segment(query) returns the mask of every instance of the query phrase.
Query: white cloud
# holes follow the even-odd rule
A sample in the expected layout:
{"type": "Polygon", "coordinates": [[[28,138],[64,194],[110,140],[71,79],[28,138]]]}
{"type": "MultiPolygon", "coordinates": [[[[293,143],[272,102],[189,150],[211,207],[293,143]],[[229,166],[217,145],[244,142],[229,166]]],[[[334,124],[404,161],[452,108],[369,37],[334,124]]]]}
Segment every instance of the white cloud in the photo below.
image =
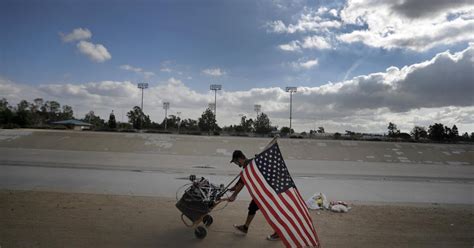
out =
{"type": "Polygon", "coordinates": [[[290,63],[290,64],[293,68],[298,70],[301,69],[309,69],[313,67],[318,65],[318,63],[319,63],[317,59],[303,60],[299,59],[301,60],[299,60],[295,62],[290,63]]]}
{"type": "Polygon", "coordinates": [[[78,50],[82,53],[86,55],[92,60],[100,63],[105,61],[111,59],[111,56],[107,49],[101,44],[94,44],[90,42],[84,41],[80,41],[77,45],[78,50]]]}
{"type": "Polygon", "coordinates": [[[332,47],[328,39],[325,38],[320,36],[315,35],[313,36],[308,36],[303,39],[303,41],[295,40],[290,42],[286,44],[279,45],[278,48],[285,51],[292,51],[290,52],[298,51],[298,52],[302,50],[303,49],[318,49],[320,50],[329,49],[332,47]]]}
{"type": "Polygon", "coordinates": [[[299,51],[301,50],[300,43],[299,41],[291,41],[290,43],[279,45],[279,49],[286,51],[299,51]]]}
{"type": "Polygon", "coordinates": [[[279,20],[267,23],[266,25],[267,29],[267,32],[282,33],[287,33],[291,34],[296,33],[317,32],[326,31],[330,29],[337,28],[341,28],[341,22],[338,20],[333,18],[334,17],[334,13],[331,9],[331,13],[327,8],[320,8],[316,11],[309,9],[305,9],[304,13],[301,14],[296,24],[290,24],[286,25],[283,21],[279,20]],[[325,17],[329,12],[330,14],[332,18],[325,17]]]}
{"type": "Polygon", "coordinates": [[[123,65],[119,67],[121,68],[121,69],[134,72],[143,76],[144,76],[145,79],[147,79],[155,75],[155,73],[143,70],[143,69],[138,67],[134,67],[130,65],[123,65]]]}
{"type": "Polygon", "coordinates": [[[300,65],[304,68],[309,69],[317,65],[318,65],[318,60],[316,59],[312,59],[314,60],[310,60],[300,63],[300,65]]]}
{"type": "MultiPolygon", "coordinates": [[[[285,24],[281,19],[266,23],[267,32],[283,34],[306,33],[313,33],[323,37],[331,47],[336,40],[346,43],[360,42],[372,47],[378,47],[386,49],[402,48],[420,52],[439,46],[472,41],[474,40],[474,6],[471,0],[434,0],[430,1],[408,0],[399,1],[385,0],[348,0],[346,4],[336,9],[330,9],[323,7],[316,10],[305,7],[299,14],[295,23],[285,24]]],[[[288,43],[280,46],[280,49],[288,51],[299,51],[301,44],[288,43]]]]}
{"type": "Polygon", "coordinates": [[[301,45],[301,47],[309,49],[327,49],[331,48],[331,46],[327,39],[323,37],[315,35],[316,36],[311,36],[305,37],[303,42],[301,45]]]}
{"type": "Polygon", "coordinates": [[[205,69],[201,72],[203,73],[210,76],[217,77],[223,76],[227,73],[219,68],[207,68],[209,69],[205,69]]]}
{"type": "MultiPolygon", "coordinates": [[[[437,121],[450,126],[456,124],[461,132],[474,132],[474,103],[472,95],[473,89],[474,43],[466,49],[457,53],[443,52],[426,61],[402,67],[389,67],[385,71],[357,77],[342,82],[330,83],[317,87],[299,87],[293,98],[293,110],[294,126],[298,131],[308,130],[318,126],[324,126],[326,130],[331,132],[348,130],[364,132],[384,132],[389,121],[394,122],[404,131],[408,131],[415,125],[427,126],[437,121]]],[[[114,109],[119,119],[134,106],[140,103],[141,94],[136,85],[130,82],[103,81],[78,84],[49,84],[38,87],[20,84],[0,78],[0,98],[6,97],[12,105],[23,99],[31,101],[38,96],[48,100],[54,100],[73,107],[76,117],[82,118],[89,110],[93,110],[104,118],[114,109]]],[[[220,125],[236,124],[240,118],[237,113],[243,113],[254,119],[253,104],[262,104],[262,111],[268,114],[273,124],[281,126],[288,125],[289,94],[279,87],[271,88],[255,88],[243,91],[221,91],[217,93],[218,113],[217,119],[220,125]]],[[[171,78],[163,82],[151,82],[144,96],[145,110],[155,122],[163,119],[162,101],[171,101],[170,114],[178,111],[182,112],[182,117],[197,119],[214,98],[213,92],[200,93],[191,89],[178,79],[171,78]]],[[[303,65],[310,66],[315,63],[313,59],[297,61],[303,65]]]]}
{"type": "Polygon", "coordinates": [[[69,42],[83,40],[89,39],[93,36],[92,35],[91,31],[86,28],[85,29],[81,28],[75,28],[71,33],[67,34],[60,33],[61,38],[63,42],[69,42]]]}
{"type": "Polygon", "coordinates": [[[360,42],[373,47],[380,47],[388,49],[397,48],[404,48],[421,52],[440,45],[444,45],[473,40],[474,34],[474,6],[471,1],[462,0],[448,1],[444,0],[424,1],[409,0],[403,1],[380,0],[376,1],[349,0],[347,4],[341,11],[340,15],[344,24],[359,25],[360,27],[353,31],[341,34],[338,38],[342,41],[347,43],[360,42]]]}

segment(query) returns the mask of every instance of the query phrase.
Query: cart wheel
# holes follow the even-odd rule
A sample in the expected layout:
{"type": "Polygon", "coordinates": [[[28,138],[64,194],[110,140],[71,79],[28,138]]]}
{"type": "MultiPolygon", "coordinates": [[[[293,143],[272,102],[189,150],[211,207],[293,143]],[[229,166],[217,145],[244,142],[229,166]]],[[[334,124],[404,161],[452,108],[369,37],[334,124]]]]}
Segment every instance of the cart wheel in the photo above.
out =
{"type": "Polygon", "coordinates": [[[206,226],[207,227],[211,226],[212,222],[213,224],[213,220],[212,216],[208,215],[205,215],[203,219],[203,222],[206,226]]]}
{"type": "Polygon", "coordinates": [[[200,239],[204,239],[206,237],[207,233],[207,231],[205,227],[203,226],[198,226],[195,230],[194,235],[195,233],[196,238],[200,239]]]}

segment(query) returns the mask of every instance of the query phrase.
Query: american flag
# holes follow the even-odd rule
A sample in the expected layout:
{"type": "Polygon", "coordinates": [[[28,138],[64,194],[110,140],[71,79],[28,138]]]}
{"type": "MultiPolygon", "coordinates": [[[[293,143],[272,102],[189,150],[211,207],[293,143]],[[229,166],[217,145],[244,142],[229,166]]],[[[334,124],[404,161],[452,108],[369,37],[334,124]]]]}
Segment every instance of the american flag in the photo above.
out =
{"type": "Polygon", "coordinates": [[[285,164],[276,140],[273,140],[263,152],[257,155],[245,168],[242,172],[241,176],[249,192],[253,199],[259,207],[266,220],[279,235],[286,247],[320,247],[320,243],[307,208],[293,181],[285,164]]]}

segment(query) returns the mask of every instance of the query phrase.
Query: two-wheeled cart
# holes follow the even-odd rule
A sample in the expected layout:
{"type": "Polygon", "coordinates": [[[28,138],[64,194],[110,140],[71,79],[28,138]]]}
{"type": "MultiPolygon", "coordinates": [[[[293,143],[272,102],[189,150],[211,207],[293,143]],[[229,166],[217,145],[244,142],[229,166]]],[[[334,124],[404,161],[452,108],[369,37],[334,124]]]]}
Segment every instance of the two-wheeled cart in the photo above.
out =
{"type": "MultiPolygon", "coordinates": [[[[211,183],[206,179],[202,177],[198,180],[193,174],[189,178],[192,183],[184,192],[180,200],[176,203],[176,207],[181,211],[181,219],[186,226],[193,228],[196,238],[201,239],[205,238],[207,234],[207,228],[213,223],[213,219],[210,213],[219,203],[223,201],[221,198],[226,192],[229,186],[225,187],[222,183],[219,187],[211,183]],[[190,220],[189,221],[185,221],[185,217],[190,220]]],[[[231,183],[236,180],[237,176],[231,183]]]]}

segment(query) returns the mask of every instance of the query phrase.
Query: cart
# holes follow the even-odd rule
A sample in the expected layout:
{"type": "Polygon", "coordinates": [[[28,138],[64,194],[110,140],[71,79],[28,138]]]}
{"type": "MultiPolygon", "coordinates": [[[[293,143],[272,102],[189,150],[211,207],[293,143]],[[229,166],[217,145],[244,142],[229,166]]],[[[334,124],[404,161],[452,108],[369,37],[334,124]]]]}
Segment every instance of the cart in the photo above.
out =
{"type": "Polygon", "coordinates": [[[228,187],[224,187],[224,185],[216,186],[203,177],[197,179],[195,175],[191,175],[189,178],[192,183],[190,185],[185,191],[180,199],[176,204],[176,206],[181,212],[181,219],[186,226],[194,229],[195,238],[204,239],[207,235],[207,229],[213,222],[213,218],[209,213],[222,201],[221,198],[226,192],[228,187]],[[191,223],[185,220],[185,216],[191,223]]]}

